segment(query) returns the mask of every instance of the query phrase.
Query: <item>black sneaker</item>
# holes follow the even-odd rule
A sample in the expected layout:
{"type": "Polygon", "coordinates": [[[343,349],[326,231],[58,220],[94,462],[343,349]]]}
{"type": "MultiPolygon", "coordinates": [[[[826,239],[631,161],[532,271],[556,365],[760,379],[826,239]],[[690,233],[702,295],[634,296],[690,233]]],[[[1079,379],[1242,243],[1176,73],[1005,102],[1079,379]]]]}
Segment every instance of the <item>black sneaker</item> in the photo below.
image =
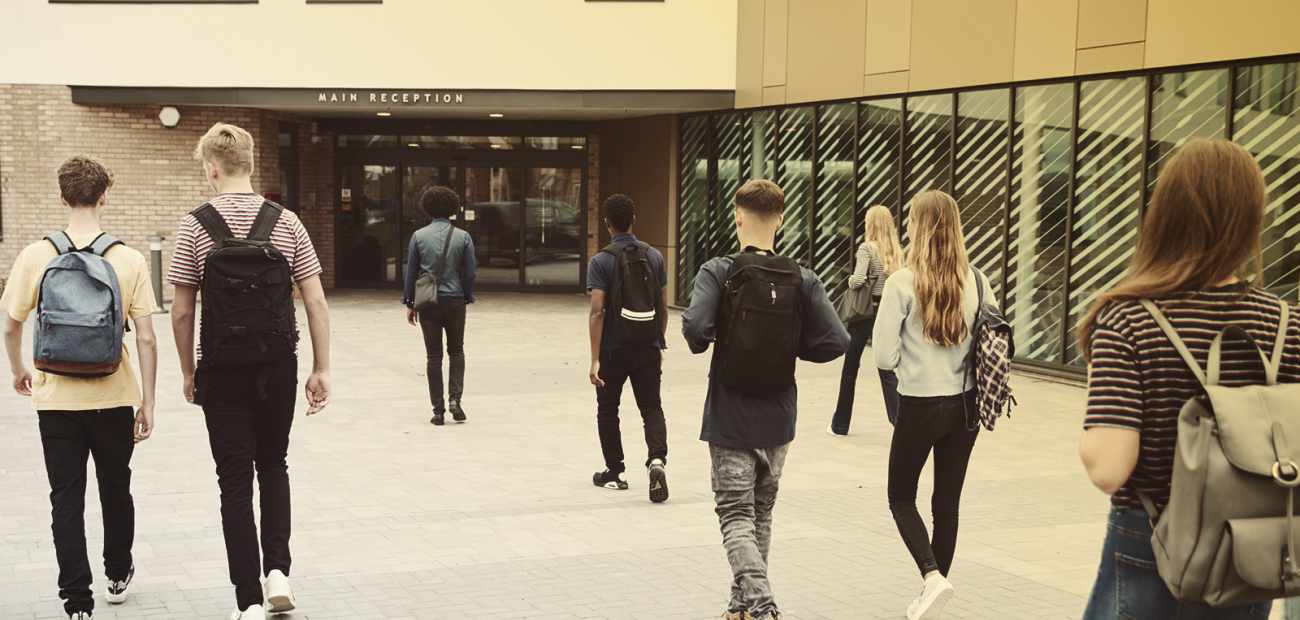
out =
{"type": "Polygon", "coordinates": [[[459,399],[450,399],[448,403],[448,408],[452,415],[454,421],[458,423],[462,423],[466,420],[466,416],[461,406],[459,399]]]}
{"type": "Polygon", "coordinates": [[[607,469],[603,471],[595,473],[593,477],[593,484],[597,486],[613,490],[628,490],[625,472],[614,473],[607,469]]]}
{"type": "Polygon", "coordinates": [[[134,573],[133,565],[124,579],[120,581],[109,581],[106,590],[105,597],[108,603],[113,604],[119,604],[125,602],[127,595],[127,591],[133,579],[134,573]]]}
{"type": "Polygon", "coordinates": [[[433,416],[430,421],[432,425],[440,426],[444,425],[444,413],[441,411],[435,410],[433,416]]]}
{"type": "Polygon", "coordinates": [[[653,459],[648,467],[649,481],[649,498],[651,502],[658,503],[666,501],[669,497],[669,493],[666,481],[666,476],[664,471],[665,465],[661,459],[653,459]]]}

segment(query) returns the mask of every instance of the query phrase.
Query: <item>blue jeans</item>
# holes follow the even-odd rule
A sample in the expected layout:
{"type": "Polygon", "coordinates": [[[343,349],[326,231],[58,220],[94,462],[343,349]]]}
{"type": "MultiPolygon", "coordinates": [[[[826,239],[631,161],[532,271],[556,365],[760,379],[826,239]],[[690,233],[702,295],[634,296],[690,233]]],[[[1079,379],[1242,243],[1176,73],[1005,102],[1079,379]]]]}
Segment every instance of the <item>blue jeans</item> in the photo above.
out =
{"type": "Polygon", "coordinates": [[[1152,528],[1144,511],[1112,507],[1098,575],[1082,620],[1268,620],[1272,601],[1219,609],[1177,602],[1158,574],[1153,550],[1150,543],[1152,528]]]}
{"type": "MultiPolygon", "coordinates": [[[[856,382],[864,350],[871,335],[875,320],[874,316],[868,320],[850,324],[847,326],[851,337],[850,345],[845,354],[837,406],[832,419],[831,428],[835,433],[843,435],[848,433],[854,404],[856,382]]],[[[898,399],[898,378],[892,370],[878,370],[884,397],[886,411],[889,422],[894,425],[897,417],[898,399]]]]}

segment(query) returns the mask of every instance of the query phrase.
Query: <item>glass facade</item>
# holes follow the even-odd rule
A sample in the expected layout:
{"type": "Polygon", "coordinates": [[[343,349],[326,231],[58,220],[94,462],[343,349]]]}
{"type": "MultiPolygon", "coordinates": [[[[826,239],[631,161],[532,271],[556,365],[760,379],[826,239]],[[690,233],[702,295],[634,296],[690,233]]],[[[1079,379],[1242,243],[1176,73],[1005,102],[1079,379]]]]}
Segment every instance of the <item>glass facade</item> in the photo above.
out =
{"type": "Polygon", "coordinates": [[[681,120],[677,304],[689,306],[695,274],[706,259],[736,251],[731,200],[739,184],[758,177],[776,181],[787,193],[786,222],[777,239],[777,252],[793,257],[820,276],[833,300],[842,295],[856,245],[862,241],[864,210],[880,203],[895,212],[904,246],[909,197],[928,189],[946,190],[959,202],[970,261],[987,275],[1016,336],[1018,361],[1049,370],[1079,372],[1083,361],[1072,331],[1097,294],[1122,280],[1134,251],[1143,213],[1161,169],[1174,149],[1195,137],[1230,138],[1254,153],[1263,170],[1270,194],[1262,243],[1266,285],[1272,292],[1295,302],[1300,286],[1300,124],[1300,61],[1166,72],[934,94],[683,116],[681,120]]]}

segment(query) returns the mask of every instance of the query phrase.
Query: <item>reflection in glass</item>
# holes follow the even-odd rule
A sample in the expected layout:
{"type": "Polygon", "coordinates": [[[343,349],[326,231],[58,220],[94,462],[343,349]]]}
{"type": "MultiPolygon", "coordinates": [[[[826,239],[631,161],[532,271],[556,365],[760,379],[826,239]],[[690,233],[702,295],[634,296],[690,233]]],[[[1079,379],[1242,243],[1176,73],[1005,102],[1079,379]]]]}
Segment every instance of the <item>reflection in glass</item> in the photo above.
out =
{"type": "Polygon", "coordinates": [[[999,299],[1003,287],[1002,276],[1004,263],[1003,244],[1007,197],[1007,178],[1009,91],[1001,89],[958,94],[958,131],[954,198],[958,202],[967,251],[971,263],[988,277],[995,297],[999,299]]]}
{"type": "Polygon", "coordinates": [[[581,198],[582,168],[531,168],[526,170],[527,195],[525,200],[526,228],[524,242],[525,283],[531,285],[579,285],[582,252],[581,218],[585,212],[581,198]]]}
{"type": "Polygon", "coordinates": [[[1219,138],[1224,136],[1228,73],[1226,69],[1157,75],[1151,78],[1151,122],[1148,161],[1148,200],[1158,178],[1159,170],[1175,148],[1196,137],[1219,138]]]}
{"type": "Polygon", "coordinates": [[[525,148],[539,150],[582,150],[586,148],[586,137],[526,137],[523,139],[525,148]]]}
{"type": "Polygon", "coordinates": [[[392,166],[354,166],[343,167],[341,190],[344,190],[340,211],[340,236],[343,256],[340,279],[344,281],[362,283],[396,282],[398,270],[398,239],[397,168],[392,166]]]}
{"type": "MultiPolygon", "coordinates": [[[[399,272],[405,274],[406,270],[406,261],[411,237],[415,231],[429,224],[432,220],[425,213],[421,206],[421,200],[425,191],[435,186],[446,187],[456,190],[456,168],[451,166],[408,166],[403,168],[402,187],[401,239],[398,248],[402,249],[399,257],[401,264],[399,272]]],[[[464,227],[457,217],[452,220],[453,224],[464,227]]]]}
{"type": "Polygon", "coordinates": [[[337,137],[337,145],[340,147],[357,148],[393,148],[398,146],[398,136],[392,135],[348,134],[339,134],[337,137]]]}
{"type": "Polygon", "coordinates": [[[742,123],[744,143],[742,147],[742,174],[745,180],[759,179],[776,180],[777,125],[775,111],[768,110],[746,114],[742,123]]]}
{"type": "Polygon", "coordinates": [[[521,148],[521,137],[483,136],[417,136],[405,135],[400,138],[400,145],[407,148],[443,149],[501,149],[508,150],[521,148]]]}
{"type": "Polygon", "coordinates": [[[741,183],[741,176],[742,128],[739,114],[724,114],[713,117],[714,129],[714,156],[717,163],[717,178],[711,193],[710,204],[711,217],[709,237],[709,257],[724,256],[738,251],[734,223],[733,198],[741,183]]]}
{"type": "Polygon", "coordinates": [[[856,107],[853,103],[820,106],[818,113],[817,153],[819,162],[816,179],[817,199],[813,216],[814,231],[812,255],[812,269],[821,279],[830,298],[835,303],[843,295],[848,277],[852,272],[856,245],[853,228],[854,184],[853,166],[856,107]]]}
{"type": "Polygon", "coordinates": [[[709,119],[706,115],[685,118],[681,124],[680,161],[680,194],[678,218],[678,303],[685,306],[689,305],[697,273],[708,257],[708,223],[709,211],[707,171],[708,167],[708,128],[709,119]]]}
{"type": "Polygon", "coordinates": [[[522,247],[520,232],[520,171],[516,168],[484,167],[464,168],[465,178],[464,224],[474,243],[478,271],[477,282],[508,284],[519,285],[520,258],[522,247]]]}
{"type": "Polygon", "coordinates": [[[1068,84],[1017,88],[1015,102],[1015,121],[1012,140],[1012,181],[1004,313],[1016,336],[1017,356],[1054,363],[1061,362],[1061,339],[1064,308],[1066,217],[1068,204],[1070,145],[1074,86],[1068,84]]]}
{"type": "Polygon", "coordinates": [[[1300,270],[1300,252],[1295,252],[1300,240],[1300,118],[1295,105],[1300,96],[1300,86],[1297,82],[1300,63],[1285,63],[1236,69],[1236,93],[1233,116],[1233,139],[1253,153],[1264,174],[1270,200],[1266,210],[1262,243],[1265,284],[1270,291],[1289,301],[1295,302],[1300,270]]]}
{"type": "Polygon", "coordinates": [[[934,189],[952,193],[950,163],[953,104],[953,95],[933,95],[908,98],[906,102],[906,139],[907,181],[903,197],[901,225],[903,245],[907,245],[907,215],[912,197],[923,191],[934,189]]]}
{"type": "MultiPolygon", "coordinates": [[[[875,205],[883,205],[889,208],[897,220],[901,212],[899,202],[899,185],[901,170],[901,139],[902,99],[889,99],[860,103],[859,118],[858,165],[858,188],[857,205],[859,222],[864,221],[866,210],[875,205]]],[[[858,233],[862,234],[864,230],[860,225],[858,233]]]]}
{"type": "MultiPolygon", "coordinates": [[[[1136,245],[1142,195],[1141,176],[1144,82],[1142,77],[1085,82],[1080,85],[1079,128],[1076,149],[1076,185],[1071,247],[1069,325],[1074,327],[1091,305],[1097,293],[1115,287],[1126,273],[1136,245]]],[[[1072,329],[1068,329],[1066,363],[1082,365],[1084,361],[1072,329]]]]}
{"type": "Polygon", "coordinates": [[[779,159],[782,163],[779,184],[785,193],[784,223],[777,233],[775,253],[794,259],[804,266],[810,265],[810,221],[812,209],[813,136],[813,107],[782,109],[780,117],[779,159]]]}

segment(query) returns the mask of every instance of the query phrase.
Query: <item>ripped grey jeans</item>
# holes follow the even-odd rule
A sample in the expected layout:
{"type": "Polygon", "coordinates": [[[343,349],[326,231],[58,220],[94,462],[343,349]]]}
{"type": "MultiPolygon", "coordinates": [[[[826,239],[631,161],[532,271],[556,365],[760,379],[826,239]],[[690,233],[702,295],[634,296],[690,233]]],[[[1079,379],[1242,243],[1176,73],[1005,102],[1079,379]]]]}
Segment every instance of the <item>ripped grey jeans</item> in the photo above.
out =
{"type": "Polygon", "coordinates": [[[768,448],[745,449],[728,447],[709,443],[712,462],[712,484],[724,545],[734,575],[729,611],[747,610],[755,620],[767,620],[777,609],[767,574],[767,559],[771,537],[772,512],[775,502],[780,478],[789,444],[768,448]]]}

